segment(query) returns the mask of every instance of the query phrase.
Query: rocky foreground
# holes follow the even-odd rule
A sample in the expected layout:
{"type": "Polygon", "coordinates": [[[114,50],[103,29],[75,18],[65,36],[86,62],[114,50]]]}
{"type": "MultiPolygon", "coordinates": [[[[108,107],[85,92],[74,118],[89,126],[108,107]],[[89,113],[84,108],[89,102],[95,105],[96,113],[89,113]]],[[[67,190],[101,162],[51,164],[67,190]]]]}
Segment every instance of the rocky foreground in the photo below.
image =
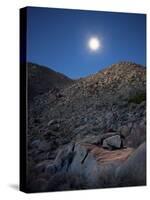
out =
{"type": "Polygon", "coordinates": [[[112,65],[101,71],[93,75],[76,80],[72,80],[63,75],[34,64],[28,64],[29,82],[29,89],[30,93],[34,92],[29,100],[28,111],[28,187],[29,192],[46,191],[54,191],[112,187],[131,186],[146,185],[146,85],[146,71],[145,67],[129,62],[120,62],[120,63],[112,65]],[[49,75],[44,78],[45,74],[42,69],[49,71],[49,75]],[[39,67],[40,69],[40,80],[39,77],[39,67]],[[38,91],[40,86],[40,94],[38,91]]]}

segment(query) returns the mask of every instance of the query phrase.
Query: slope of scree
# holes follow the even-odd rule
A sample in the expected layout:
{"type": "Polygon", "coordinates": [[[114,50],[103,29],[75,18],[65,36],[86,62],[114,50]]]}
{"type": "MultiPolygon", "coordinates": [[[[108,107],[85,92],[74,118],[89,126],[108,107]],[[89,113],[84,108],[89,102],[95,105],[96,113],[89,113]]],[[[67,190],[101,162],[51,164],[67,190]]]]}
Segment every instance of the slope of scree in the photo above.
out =
{"type": "Polygon", "coordinates": [[[27,63],[28,82],[28,94],[29,100],[33,100],[35,96],[42,94],[49,91],[50,89],[57,88],[62,88],[67,85],[71,84],[74,81],[64,75],[46,67],[31,63],[27,63]]]}
{"type": "MultiPolygon", "coordinates": [[[[146,68],[131,62],[120,62],[120,63],[112,65],[101,71],[93,75],[73,81],[58,90],[50,88],[48,92],[36,96],[32,105],[29,109],[28,149],[29,147],[28,156],[29,166],[28,170],[29,176],[29,185],[31,191],[39,190],[39,186],[32,182],[35,177],[41,188],[40,191],[46,191],[90,188],[103,187],[109,187],[122,186],[119,181],[120,177],[116,179],[115,171],[119,171],[120,166],[130,158],[136,149],[145,142],[146,136],[146,68]],[[56,182],[61,178],[73,180],[64,186],[64,181],[60,183],[56,182]],[[81,173],[80,180],[75,178],[80,169],[81,173]],[[56,181],[55,189],[50,185],[56,181]],[[90,153],[87,147],[90,143],[90,153]],[[104,168],[102,163],[106,163],[104,168]],[[75,166],[80,166],[77,170],[75,166]],[[113,153],[116,148],[118,151],[113,153]],[[105,173],[105,177],[101,176],[105,173]],[[99,182],[99,179],[104,180],[99,182]],[[73,181],[75,184],[71,185],[73,181]],[[94,174],[88,175],[93,172],[94,174]],[[93,158],[97,155],[97,158],[93,158]],[[41,183],[41,178],[43,182],[41,183]]],[[[127,180],[123,186],[132,185],[141,185],[145,184],[145,179],[137,179],[132,180],[127,180]]],[[[143,162],[142,169],[145,170],[143,162]]]]}

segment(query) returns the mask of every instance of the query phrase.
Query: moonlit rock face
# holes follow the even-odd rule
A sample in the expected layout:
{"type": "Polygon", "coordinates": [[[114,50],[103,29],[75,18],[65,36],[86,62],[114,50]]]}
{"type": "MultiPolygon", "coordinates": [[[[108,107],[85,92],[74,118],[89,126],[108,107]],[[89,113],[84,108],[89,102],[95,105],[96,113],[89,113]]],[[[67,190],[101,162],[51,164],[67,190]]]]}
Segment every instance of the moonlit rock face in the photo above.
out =
{"type": "Polygon", "coordinates": [[[90,49],[94,51],[98,50],[100,47],[100,42],[98,38],[94,37],[90,39],[88,44],[90,49]]]}

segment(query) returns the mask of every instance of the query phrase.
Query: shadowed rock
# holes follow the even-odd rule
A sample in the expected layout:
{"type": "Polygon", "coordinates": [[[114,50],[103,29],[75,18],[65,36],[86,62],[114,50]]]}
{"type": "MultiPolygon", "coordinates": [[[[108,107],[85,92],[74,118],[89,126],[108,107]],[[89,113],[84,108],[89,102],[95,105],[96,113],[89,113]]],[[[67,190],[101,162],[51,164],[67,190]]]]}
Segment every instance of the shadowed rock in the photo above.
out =
{"type": "Polygon", "coordinates": [[[126,162],[117,169],[116,173],[116,177],[119,182],[119,185],[122,186],[131,186],[142,185],[146,185],[146,146],[145,142],[139,146],[131,155],[126,161],[126,162]]]}
{"type": "Polygon", "coordinates": [[[114,135],[116,136],[108,137],[108,138],[103,140],[103,145],[102,143],[103,148],[106,148],[111,150],[116,149],[122,148],[121,147],[121,137],[118,135],[114,135]]]}

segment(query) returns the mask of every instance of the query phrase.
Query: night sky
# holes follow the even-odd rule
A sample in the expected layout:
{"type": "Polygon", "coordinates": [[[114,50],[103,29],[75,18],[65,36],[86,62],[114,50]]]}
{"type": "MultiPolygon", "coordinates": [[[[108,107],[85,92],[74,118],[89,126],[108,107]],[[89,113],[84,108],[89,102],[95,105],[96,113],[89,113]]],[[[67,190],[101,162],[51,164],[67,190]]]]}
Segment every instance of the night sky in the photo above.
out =
{"type": "Polygon", "coordinates": [[[27,12],[27,61],[46,66],[54,70],[62,73],[72,78],[84,77],[97,72],[110,65],[122,61],[132,61],[144,65],[146,64],[146,16],[143,14],[136,14],[116,13],[96,11],[88,11],[46,8],[28,7],[27,12]],[[101,47],[98,51],[92,52],[88,46],[88,42],[91,37],[98,37],[101,43],[101,47]]]}

